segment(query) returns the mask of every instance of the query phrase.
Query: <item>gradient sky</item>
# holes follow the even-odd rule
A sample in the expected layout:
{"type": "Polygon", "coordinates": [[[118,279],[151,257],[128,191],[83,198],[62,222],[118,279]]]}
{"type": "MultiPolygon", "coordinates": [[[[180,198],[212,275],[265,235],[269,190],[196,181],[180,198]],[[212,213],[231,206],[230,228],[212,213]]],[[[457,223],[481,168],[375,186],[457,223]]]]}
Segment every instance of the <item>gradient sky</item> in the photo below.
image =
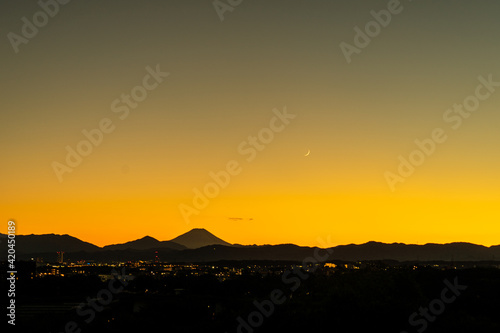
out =
{"type": "Polygon", "coordinates": [[[500,82],[499,3],[492,1],[401,1],[402,11],[347,64],[339,44],[354,44],[355,26],[362,28],[373,18],[369,11],[386,9],[388,1],[244,0],[220,19],[211,1],[119,0],[74,0],[60,7],[59,12],[15,53],[7,35],[10,31],[20,35],[24,16],[32,22],[34,14],[41,10],[36,1],[2,1],[0,4],[2,40],[0,44],[2,108],[0,115],[2,158],[0,181],[0,220],[16,219],[19,234],[66,233],[98,245],[123,242],[149,235],[164,241],[194,228],[205,228],[230,243],[318,245],[317,238],[330,236],[335,245],[371,241],[416,243],[464,241],[487,245],[500,244],[500,154],[500,87],[455,131],[443,118],[445,111],[474,93],[480,76],[500,82]],[[413,140],[430,138],[433,128],[442,128],[449,138],[393,192],[384,177],[386,171],[397,173],[399,154],[406,158],[417,148],[413,140]],[[85,138],[81,131],[96,128],[103,117],[111,119],[115,128],[76,168],[59,182],[51,163],[64,163],[67,145],[74,147],[85,138]],[[202,189],[211,179],[208,173],[223,170],[229,160],[239,161],[242,171],[188,223],[180,213],[179,204],[191,205],[195,188],[202,189]],[[122,120],[112,111],[111,102],[141,83],[148,67],[157,66],[171,74],[122,120]],[[238,151],[238,145],[268,126],[276,110],[285,108],[296,117],[249,163],[238,151]]]}

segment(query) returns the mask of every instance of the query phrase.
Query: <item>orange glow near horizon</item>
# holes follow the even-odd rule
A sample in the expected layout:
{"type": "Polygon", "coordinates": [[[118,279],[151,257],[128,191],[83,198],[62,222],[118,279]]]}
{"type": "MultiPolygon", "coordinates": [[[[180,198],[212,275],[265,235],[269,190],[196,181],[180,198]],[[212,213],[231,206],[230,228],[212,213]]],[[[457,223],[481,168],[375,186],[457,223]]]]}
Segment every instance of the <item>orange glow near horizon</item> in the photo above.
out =
{"type": "MultiPolygon", "coordinates": [[[[353,41],[354,26],[364,24],[375,4],[327,1],[261,8],[259,4],[242,5],[222,24],[210,4],[198,5],[187,2],[154,1],[143,7],[123,0],[119,11],[107,10],[104,16],[96,1],[66,6],[60,15],[16,54],[6,41],[0,51],[5,65],[0,79],[3,95],[0,119],[3,160],[0,175],[0,221],[16,220],[18,234],[68,234],[100,246],[129,241],[149,235],[160,240],[171,239],[194,228],[204,228],[229,243],[318,245],[317,239],[330,236],[335,245],[373,241],[412,243],[468,242],[490,246],[500,244],[500,157],[498,153],[500,114],[500,73],[496,72],[500,55],[498,11],[466,2],[453,6],[437,3],[411,3],[386,29],[348,63],[338,44],[353,41]],[[447,141],[435,144],[431,153],[420,153],[424,161],[396,183],[394,193],[385,178],[387,171],[398,175],[401,157],[408,160],[419,148],[415,141],[427,141],[436,127],[442,129],[447,141]],[[193,206],[194,189],[202,190],[232,160],[242,169],[200,209],[193,206]],[[69,166],[67,146],[74,150],[89,138],[82,133],[98,129],[103,119],[109,119],[114,131],[94,136],[91,151],[61,176],[54,170],[54,163],[69,166]],[[450,110],[479,91],[483,97],[475,110],[464,115],[450,110]],[[182,204],[197,210],[186,220],[179,209],[182,204]],[[132,107],[122,96],[135,94],[139,97],[132,107]],[[443,12],[454,18],[447,21],[435,14],[443,12]],[[477,89],[489,77],[494,83],[477,89]],[[446,120],[446,112],[452,112],[455,121],[446,120]],[[169,77],[150,74],[158,69],[169,77]],[[457,116],[462,126],[454,129],[457,116]]],[[[2,14],[6,31],[20,31],[21,17],[38,10],[37,3],[7,4],[2,14]]]]}
{"type": "Polygon", "coordinates": [[[498,245],[497,236],[494,232],[470,232],[470,220],[476,220],[475,230],[495,230],[500,212],[496,212],[497,202],[462,200],[402,199],[353,196],[349,198],[342,196],[284,196],[228,198],[218,200],[199,217],[194,217],[188,225],[179,216],[175,200],[138,200],[89,202],[85,201],[72,202],[66,201],[62,206],[49,202],[24,203],[10,206],[13,212],[18,211],[16,220],[18,234],[34,234],[53,233],[68,234],[100,246],[129,241],[149,235],[160,240],[169,240],[193,228],[202,227],[230,243],[249,244],[268,244],[291,243],[307,246],[318,246],[318,237],[323,238],[330,236],[335,245],[372,241],[395,242],[418,244],[462,241],[485,245],[498,245]],[[233,221],[230,217],[241,215],[241,220],[233,221]],[[477,211],[490,212],[481,216],[477,211]],[[28,208],[29,213],[23,212],[28,208]]]}

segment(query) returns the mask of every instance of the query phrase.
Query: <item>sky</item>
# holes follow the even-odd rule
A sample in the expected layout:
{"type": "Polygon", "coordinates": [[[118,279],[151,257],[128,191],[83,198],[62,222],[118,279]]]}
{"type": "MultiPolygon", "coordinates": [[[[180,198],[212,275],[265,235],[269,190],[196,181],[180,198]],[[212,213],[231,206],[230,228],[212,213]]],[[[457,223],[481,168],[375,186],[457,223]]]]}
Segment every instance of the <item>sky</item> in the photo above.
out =
{"type": "Polygon", "coordinates": [[[1,109],[0,114],[0,136],[3,157],[0,172],[0,220],[16,220],[18,234],[68,234],[98,245],[125,242],[148,235],[164,241],[195,228],[204,228],[230,243],[319,245],[318,239],[330,237],[333,244],[363,243],[368,241],[399,242],[418,244],[462,241],[490,246],[500,244],[500,156],[497,151],[500,140],[499,3],[492,1],[416,1],[180,0],[119,0],[23,1],[0,2],[1,109]]]}

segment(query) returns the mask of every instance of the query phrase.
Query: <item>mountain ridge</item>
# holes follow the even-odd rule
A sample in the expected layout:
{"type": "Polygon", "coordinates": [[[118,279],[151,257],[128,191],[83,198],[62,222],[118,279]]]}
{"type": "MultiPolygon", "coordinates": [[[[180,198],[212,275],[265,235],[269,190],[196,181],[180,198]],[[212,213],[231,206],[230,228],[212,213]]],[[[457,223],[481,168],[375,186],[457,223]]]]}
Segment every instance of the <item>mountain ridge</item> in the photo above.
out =
{"type": "Polygon", "coordinates": [[[160,241],[150,236],[146,236],[136,240],[123,243],[107,245],[103,246],[101,250],[125,250],[130,249],[141,250],[145,250],[155,248],[167,248],[177,250],[182,250],[187,248],[180,244],[169,241],[160,241]]]}
{"type": "MultiPolygon", "coordinates": [[[[66,234],[16,235],[16,250],[19,258],[25,258],[43,256],[53,259],[58,251],[66,251],[65,258],[73,259],[78,258],[84,259],[93,258],[97,260],[150,260],[155,252],[159,253],[161,259],[174,262],[185,261],[236,260],[298,260],[309,256],[319,247],[306,247],[293,244],[263,245],[251,245],[231,244],[217,237],[204,229],[196,228],[168,241],[160,241],[150,236],[146,236],[139,239],[119,244],[111,244],[100,247],[66,234]]],[[[455,242],[442,244],[434,243],[419,244],[389,243],[371,241],[361,244],[349,244],[330,247],[333,251],[332,259],[349,261],[364,260],[431,261],[435,260],[450,261],[477,261],[500,260],[500,245],[485,246],[466,242],[455,242]]],[[[4,239],[8,236],[0,233],[0,243],[4,239]]],[[[7,251],[3,251],[2,258],[7,251]]]]}

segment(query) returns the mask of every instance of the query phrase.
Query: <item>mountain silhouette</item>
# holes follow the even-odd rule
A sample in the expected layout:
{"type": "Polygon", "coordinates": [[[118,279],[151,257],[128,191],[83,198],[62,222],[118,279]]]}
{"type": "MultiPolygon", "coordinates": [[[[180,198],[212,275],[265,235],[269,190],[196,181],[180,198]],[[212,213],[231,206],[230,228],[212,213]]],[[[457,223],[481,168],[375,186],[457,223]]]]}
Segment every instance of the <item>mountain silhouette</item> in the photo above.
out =
{"type": "Polygon", "coordinates": [[[447,261],[472,261],[495,260],[500,260],[500,247],[487,247],[469,243],[459,242],[444,244],[436,244],[430,243],[423,245],[396,243],[389,244],[371,241],[367,243],[358,245],[353,244],[336,246],[333,255],[336,259],[352,261],[361,260],[385,260],[383,259],[402,261],[432,261],[436,260],[447,261]]]}
{"type": "MultiPolygon", "coordinates": [[[[17,254],[18,253],[55,252],[60,251],[68,252],[81,251],[92,252],[99,251],[101,248],[97,246],[66,234],[63,235],[49,234],[36,235],[32,234],[30,235],[16,235],[15,241],[17,254]]],[[[2,234],[0,238],[4,239],[7,235],[2,234]]]]}
{"type": "Polygon", "coordinates": [[[176,250],[182,250],[187,248],[180,244],[169,241],[164,241],[162,242],[154,238],[149,236],[142,237],[144,238],[120,244],[107,245],[102,248],[104,250],[114,250],[112,251],[121,250],[127,250],[129,249],[138,250],[157,249],[164,248],[176,250]]]}
{"type": "MultiPolygon", "coordinates": [[[[113,244],[100,247],[68,235],[47,234],[39,235],[16,235],[16,251],[20,255],[55,253],[61,251],[68,253],[71,252],[81,252],[90,253],[106,251],[121,251],[132,250],[136,251],[149,250],[157,250],[162,249],[180,251],[188,248],[192,249],[210,245],[222,245],[231,246],[231,244],[224,241],[204,229],[192,229],[192,230],[169,241],[160,241],[150,236],[146,236],[140,239],[119,244],[113,244]]],[[[0,234],[0,243],[8,244],[5,240],[8,235],[0,234]]],[[[0,255],[2,257],[6,251],[0,255]]]]}
{"type": "Polygon", "coordinates": [[[200,248],[205,246],[214,245],[218,245],[231,246],[231,244],[222,240],[211,233],[205,229],[201,228],[196,228],[171,240],[171,242],[177,243],[182,245],[189,249],[193,249],[200,248]]]}
{"type": "MultiPolygon", "coordinates": [[[[72,260],[94,260],[104,262],[114,260],[120,261],[133,260],[152,260],[157,254],[162,261],[175,262],[197,262],[223,260],[289,260],[300,261],[313,255],[318,248],[314,247],[303,247],[292,244],[270,245],[232,245],[217,237],[204,229],[194,229],[169,241],[161,241],[149,236],[121,244],[116,244],[99,247],[69,235],[46,234],[42,235],[16,235],[16,259],[26,260],[35,257],[40,257],[50,261],[55,260],[57,251],[66,251],[65,258],[72,260]]],[[[363,244],[340,245],[332,248],[330,260],[354,261],[369,260],[426,261],[500,261],[500,245],[488,247],[469,243],[460,242],[445,244],[435,244],[431,243],[423,245],[396,243],[389,244],[371,241],[363,244]]],[[[0,243],[4,250],[0,255],[0,260],[6,260],[7,249],[6,234],[0,234],[0,243]]]]}

